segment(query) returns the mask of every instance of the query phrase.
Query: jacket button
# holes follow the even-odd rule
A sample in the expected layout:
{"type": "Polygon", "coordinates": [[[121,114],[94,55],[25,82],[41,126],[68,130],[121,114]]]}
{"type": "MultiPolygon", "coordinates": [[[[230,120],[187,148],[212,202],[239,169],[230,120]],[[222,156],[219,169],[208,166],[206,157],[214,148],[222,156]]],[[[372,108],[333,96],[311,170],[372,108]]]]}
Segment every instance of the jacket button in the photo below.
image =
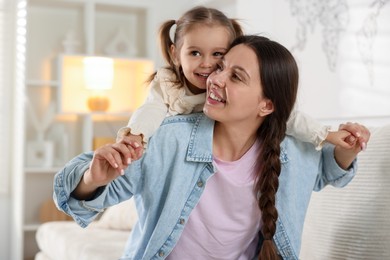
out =
{"type": "Polygon", "coordinates": [[[160,251],[159,254],[160,257],[163,257],[164,256],[164,252],[162,251],[160,251]]]}
{"type": "Polygon", "coordinates": [[[182,226],[185,222],[185,221],[182,217],[179,222],[182,226]]]}
{"type": "Polygon", "coordinates": [[[198,181],[197,184],[198,187],[202,187],[203,186],[203,182],[202,181],[198,181]]]}

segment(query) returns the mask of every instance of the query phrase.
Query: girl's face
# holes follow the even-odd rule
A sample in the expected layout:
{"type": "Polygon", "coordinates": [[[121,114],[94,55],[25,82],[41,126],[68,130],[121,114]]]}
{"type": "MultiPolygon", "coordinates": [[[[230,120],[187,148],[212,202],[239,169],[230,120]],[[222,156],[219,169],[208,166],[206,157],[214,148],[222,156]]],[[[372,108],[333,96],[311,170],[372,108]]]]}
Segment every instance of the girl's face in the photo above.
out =
{"type": "Polygon", "coordinates": [[[253,125],[258,128],[259,120],[273,111],[272,101],[264,97],[262,89],[259,71],[259,66],[256,54],[250,47],[240,44],[230,50],[219,63],[215,72],[210,75],[207,82],[207,94],[204,109],[205,114],[216,121],[221,122],[239,124],[244,123],[245,126],[253,125]]]}
{"type": "Polygon", "coordinates": [[[206,91],[206,81],[209,75],[216,69],[216,65],[226,52],[231,40],[231,37],[228,31],[224,26],[218,25],[209,26],[205,25],[198,25],[193,27],[193,28],[183,35],[181,47],[172,45],[172,50],[173,56],[177,58],[177,63],[181,65],[186,81],[188,87],[192,93],[197,94],[202,93],[206,91]]]}

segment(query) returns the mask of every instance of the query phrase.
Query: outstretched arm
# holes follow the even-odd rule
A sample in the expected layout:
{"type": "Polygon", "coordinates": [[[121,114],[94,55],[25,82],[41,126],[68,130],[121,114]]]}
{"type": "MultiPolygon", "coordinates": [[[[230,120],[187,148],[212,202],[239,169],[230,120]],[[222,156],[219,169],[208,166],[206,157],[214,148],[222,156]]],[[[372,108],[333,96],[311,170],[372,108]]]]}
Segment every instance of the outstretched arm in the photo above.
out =
{"type": "Polygon", "coordinates": [[[305,142],[309,142],[315,145],[316,149],[320,150],[324,141],[326,140],[330,126],[326,126],[322,124],[318,121],[306,114],[300,111],[293,110],[287,122],[287,129],[286,133],[293,136],[301,141],[305,142]]]}

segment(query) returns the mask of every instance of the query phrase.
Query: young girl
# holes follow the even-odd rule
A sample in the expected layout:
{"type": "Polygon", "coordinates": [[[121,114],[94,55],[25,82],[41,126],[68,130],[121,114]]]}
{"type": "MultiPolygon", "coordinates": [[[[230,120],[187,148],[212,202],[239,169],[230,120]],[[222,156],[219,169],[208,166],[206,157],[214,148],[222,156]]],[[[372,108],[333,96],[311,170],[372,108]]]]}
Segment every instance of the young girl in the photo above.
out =
{"type": "MultiPolygon", "coordinates": [[[[129,122],[127,127],[121,128],[117,134],[117,143],[125,136],[130,136],[136,150],[132,159],[136,160],[142,155],[143,147],[138,144],[146,144],[149,139],[160,125],[166,116],[196,112],[201,112],[205,101],[206,81],[208,77],[216,68],[217,63],[225,53],[231,42],[237,37],[242,35],[243,31],[236,20],[227,18],[223,13],[215,9],[203,7],[196,7],[186,12],[178,21],[170,20],[163,23],[160,29],[161,49],[168,66],[159,70],[151,77],[150,92],[145,103],[139,109],[135,111],[129,122]],[[176,25],[173,41],[170,36],[170,30],[176,25]]],[[[289,119],[286,133],[306,142],[312,142],[319,150],[324,139],[336,145],[345,145],[338,132],[328,133],[329,128],[320,124],[302,113],[294,111],[289,119]]]]}

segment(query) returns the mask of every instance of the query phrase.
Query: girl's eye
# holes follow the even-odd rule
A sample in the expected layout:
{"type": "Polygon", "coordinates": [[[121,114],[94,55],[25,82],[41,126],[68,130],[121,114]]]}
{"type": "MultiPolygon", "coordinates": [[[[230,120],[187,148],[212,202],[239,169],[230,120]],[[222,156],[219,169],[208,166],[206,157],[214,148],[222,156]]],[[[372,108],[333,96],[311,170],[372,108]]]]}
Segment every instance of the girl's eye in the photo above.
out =
{"type": "Polygon", "coordinates": [[[200,56],[200,52],[198,51],[192,51],[189,53],[193,56],[200,56]]]}
{"type": "Polygon", "coordinates": [[[221,57],[225,54],[221,52],[216,52],[212,54],[214,55],[212,56],[221,57]]]}

